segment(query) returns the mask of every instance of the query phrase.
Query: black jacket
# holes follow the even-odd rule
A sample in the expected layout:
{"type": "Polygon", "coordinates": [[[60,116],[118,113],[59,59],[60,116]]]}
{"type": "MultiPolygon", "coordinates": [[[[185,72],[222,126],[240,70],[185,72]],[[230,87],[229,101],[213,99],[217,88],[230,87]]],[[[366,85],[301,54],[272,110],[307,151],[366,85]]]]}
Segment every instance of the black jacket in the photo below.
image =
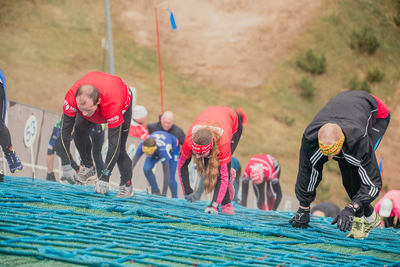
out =
{"type": "Polygon", "coordinates": [[[377,161],[375,155],[373,145],[369,137],[372,131],[372,127],[375,123],[378,109],[378,104],[374,97],[364,91],[345,91],[340,93],[329,101],[318,113],[304,131],[300,153],[299,170],[295,189],[297,197],[301,206],[309,207],[316,197],[316,189],[322,178],[323,164],[328,161],[328,157],[323,155],[319,149],[318,140],[318,131],[325,123],[334,123],[340,126],[345,136],[345,141],[343,145],[342,152],[346,162],[350,165],[358,167],[358,171],[361,181],[360,189],[352,199],[363,206],[371,203],[378,195],[381,189],[382,182],[377,161]]]}
{"type": "MultiPolygon", "coordinates": [[[[171,134],[177,138],[179,142],[180,146],[182,146],[185,140],[186,135],[185,134],[182,129],[174,124],[173,124],[171,128],[167,132],[171,134]]],[[[147,128],[150,134],[151,134],[156,131],[165,131],[162,127],[161,122],[156,122],[158,123],[152,123],[147,125],[147,128]]]]}

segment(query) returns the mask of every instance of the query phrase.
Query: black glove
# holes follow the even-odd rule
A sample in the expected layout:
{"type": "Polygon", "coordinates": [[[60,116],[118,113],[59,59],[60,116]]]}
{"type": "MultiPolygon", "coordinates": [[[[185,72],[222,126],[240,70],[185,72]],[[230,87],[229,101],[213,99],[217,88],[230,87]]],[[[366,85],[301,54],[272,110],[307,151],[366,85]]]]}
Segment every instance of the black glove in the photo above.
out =
{"type": "Polygon", "coordinates": [[[337,223],[337,227],[342,231],[347,232],[345,231],[350,231],[352,227],[353,219],[355,214],[355,210],[349,205],[347,205],[331,223],[332,225],[337,223]]]}
{"type": "Polygon", "coordinates": [[[289,220],[289,224],[290,222],[292,225],[292,227],[303,229],[307,229],[308,228],[308,224],[310,221],[310,208],[306,209],[299,207],[298,211],[297,212],[293,218],[289,220]]]}

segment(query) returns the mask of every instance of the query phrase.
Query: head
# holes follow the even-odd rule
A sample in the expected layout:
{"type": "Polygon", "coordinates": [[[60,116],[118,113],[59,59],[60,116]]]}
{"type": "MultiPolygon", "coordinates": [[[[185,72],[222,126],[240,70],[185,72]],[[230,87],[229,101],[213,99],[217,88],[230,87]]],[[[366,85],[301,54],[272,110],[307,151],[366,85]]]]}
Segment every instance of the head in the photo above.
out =
{"type": "Polygon", "coordinates": [[[195,154],[196,158],[202,158],[208,156],[209,156],[210,152],[214,145],[213,138],[213,134],[209,128],[201,128],[194,134],[192,138],[193,142],[192,147],[192,152],[195,154]]]}
{"type": "Polygon", "coordinates": [[[156,140],[154,138],[150,137],[148,137],[148,138],[144,140],[142,147],[143,152],[148,156],[150,156],[154,154],[157,148],[156,140]]]}
{"type": "Polygon", "coordinates": [[[262,183],[264,181],[265,175],[263,170],[261,166],[256,166],[258,165],[251,167],[250,176],[252,183],[257,185],[262,183]]]}
{"type": "Polygon", "coordinates": [[[99,90],[95,87],[90,85],[83,85],[78,88],[75,97],[77,104],[78,109],[81,111],[84,117],[91,117],[96,111],[101,101],[100,94],[99,90]]]}
{"type": "Polygon", "coordinates": [[[239,109],[238,107],[236,111],[240,116],[243,112],[243,109],[239,107],[239,109]]]}
{"type": "Polygon", "coordinates": [[[169,131],[173,125],[174,123],[174,116],[172,112],[168,111],[166,111],[161,117],[161,125],[164,131],[169,131]]]}
{"type": "Polygon", "coordinates": [[[319,146],[321,150],[322,153],[330,159],[331,159],[341,151],[343,144],[345,140],[345,137],[340,126],[336,124],[328,123],[321,127],[318,133],[318,138],[319,146]]]}
{"type": "Polygon", "coordinates": [[[204,188],[206,193],[210,193],[215,187],[217,180],[219,172],[219,162],[218,158],[219,150],[218,146],[219,136],[217,132],[211,128],[206,127],[200,129],[195,132],[192,138],[193,142],[192,150],[194,154],[194,161],[197,166],[197,170],[200,177],[204,177],[205,175],[204,188]],[[205,157],[209,157],[207,169],[205,169],[204,160],[205,157]]]}
{"type": "Polygon", "coordinates": [[[317,210],[313,212],[312,215],[322,217],[326,217],[325,213],[319,210],[317,210]]]}
{"type": "Polygon", "coordinates": [[[136,122],[140,124],[144,124],[147,119],[147,111],[145,107],[143,106],[137,105],[132,108],[132,119],[136,122]]]}
{"type": "Polygon", "coordinates": [[[393,201],[390,199],[383,199],[380,206],[379,215],[382,217],[390,217],[391,214],[393,209],[393,201]]]}

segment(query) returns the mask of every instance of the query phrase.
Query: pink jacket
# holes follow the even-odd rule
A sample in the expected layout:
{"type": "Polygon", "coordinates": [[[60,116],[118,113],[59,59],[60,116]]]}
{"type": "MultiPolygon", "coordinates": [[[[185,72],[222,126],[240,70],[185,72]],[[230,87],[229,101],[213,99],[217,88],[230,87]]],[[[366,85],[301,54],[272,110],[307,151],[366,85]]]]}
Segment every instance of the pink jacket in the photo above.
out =
{"type": "Polygon", "coordinates": [[[393,217],[397,215],[400,219],[400,190],[390,190],[376,203],[374,208],[377,213],[379,214],[380,206],[383,199],[391,199],[393,202],[393,208],[392,212],[389,217],[393,217]]]}

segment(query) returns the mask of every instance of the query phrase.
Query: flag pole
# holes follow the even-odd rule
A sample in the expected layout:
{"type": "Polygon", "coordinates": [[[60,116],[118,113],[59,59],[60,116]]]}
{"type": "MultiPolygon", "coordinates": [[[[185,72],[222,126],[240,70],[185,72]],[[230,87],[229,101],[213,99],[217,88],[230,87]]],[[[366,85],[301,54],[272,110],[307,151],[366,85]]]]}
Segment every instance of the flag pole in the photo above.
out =
{"type": "Polygon", "coordinates": [[[162,76],[161,61],[160,48],[159,31],[158,20],[157,11],[157,7],[159,7],[163,5],[168,3],[168,1],[156,6],[155,8],[156,24],[157,36],[158,54],[159,69],[160,85],[161,106],[161,114],[165,113],[162,111],[164,110],[163,105],[163,95],[162,80],[162,76]]]}

